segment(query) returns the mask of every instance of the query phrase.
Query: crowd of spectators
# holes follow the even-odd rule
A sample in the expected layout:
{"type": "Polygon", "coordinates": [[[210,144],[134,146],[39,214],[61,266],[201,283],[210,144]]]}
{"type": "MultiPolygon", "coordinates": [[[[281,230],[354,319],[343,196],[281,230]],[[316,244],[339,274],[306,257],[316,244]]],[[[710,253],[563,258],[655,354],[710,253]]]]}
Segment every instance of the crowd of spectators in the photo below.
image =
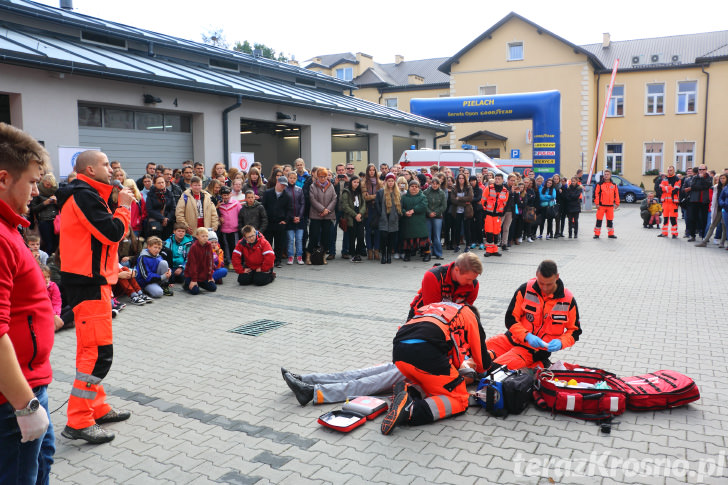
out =
{"type": "MultiPolygon", "coordinates": [[[[292,164],[275,165],[266,179],[257,163],[246,172],[216,163],[207,175],[201,162],[183,162],[181,169],[148,163],[145,174],[136,181],[129,179],[119,161],[113,162],[114,178],[135,193],[129,233],[119,246],[119,283],[114,287],[115,297],[126,296],[133,305],[145,305],[162,296],[173,295],[175,284],[190,294],[215,290],[229,271],[237,272],[239,285],[263,285],[274,281],[276,268],[296,264],[325,264],[338,256],[356,263],[368,260],[390,265],[393,260],[443,260],[445,250],[454,253],[487,249],[485,256],[501,255],[512,247],[541,240],[578,237],[583,190],[580,170],[570,179],[556,174],[549,178],[509,174],[505,180],[486,170],[474,174],[467,168],[432,167],[418,172],[393,164],[369,165],[357,175],[353,164],[337,164],[333,171],[323,167],[307,168],[301,158],[292,164]],[[485,234],[484,222],[489,214],[500,218],[500,234],[485,234]],[[505,194],[503,207],[486,204],[492,194],[505,194]]],[[[680,179],[679,197],[687,241],[703,240],[697,245],[705,247],[713,233],[720,248],[725,245],[728,201],[728,171],[717,175],[699,166],[680,179]]],[[[35,227],[26,238],[32,252],[49,276],[49,288],[56,311],[58,328],[73,326],[73,315],[58,297],[58,212],[55,194],[59,184],[50,172],[42,177],[38,194],[30,203],[30,216],[35,227]]],[[[651,191],[641,207],[644,227],[660,227],[662,212],[660,197],[651,191]]],[[[108,205],[114,210],[118,188],[114,189],[108,205]]],[[[126,306],[114,299],[114,315],[126,306]]],[[[657,193],[665,174],[654,179],[657,193]]]]}

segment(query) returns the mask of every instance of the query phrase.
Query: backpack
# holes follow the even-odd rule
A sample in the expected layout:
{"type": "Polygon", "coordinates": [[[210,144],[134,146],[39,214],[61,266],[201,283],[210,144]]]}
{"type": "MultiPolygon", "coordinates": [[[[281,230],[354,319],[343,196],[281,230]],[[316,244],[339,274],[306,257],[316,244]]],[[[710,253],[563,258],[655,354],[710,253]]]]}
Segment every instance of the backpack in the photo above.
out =
{"type": "Polygon", "coordinates": [[[534,373],[532,369],[524,368],[517,370],[509,370],[503,366],[481,380],[477,388],[475,395],[476,402],[486,409],[489,414],[498,417],[504,417],[510,414],[519,414],[525,410],[532,399],[534,380],[534,373]]]}
{"type": "Polygon", "coordinates": [[[310,260],[312,265],[323,265],[326,255],[323,248],[320,246],[316,246],[318,247],[313,248],[310,254],[310,260]]]}
{"type": "Polygon", "coordinates": [[[680,373],[670,370],[660,370],[655,372],[637,376],[621,378],[615,377],[609,381],[610,385],[624,390],[628,394],[627,409],[635,411],[662,410],[681,406],[697,400],[701,397],[698,387],[692,379],[680,373]]]}

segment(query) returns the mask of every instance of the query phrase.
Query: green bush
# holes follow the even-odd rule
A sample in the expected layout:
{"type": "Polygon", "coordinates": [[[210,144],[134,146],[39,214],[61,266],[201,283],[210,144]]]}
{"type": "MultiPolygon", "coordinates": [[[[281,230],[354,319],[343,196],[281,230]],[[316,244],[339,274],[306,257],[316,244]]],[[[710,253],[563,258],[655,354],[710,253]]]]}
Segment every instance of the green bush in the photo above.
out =
{"type": "Polygon", "coordinates": [[[657,169],[653,169],[645,172],[644,175],[648,176],[653,175],[651,176],[658,175],[659,175],[659,170],[657,169]]]}

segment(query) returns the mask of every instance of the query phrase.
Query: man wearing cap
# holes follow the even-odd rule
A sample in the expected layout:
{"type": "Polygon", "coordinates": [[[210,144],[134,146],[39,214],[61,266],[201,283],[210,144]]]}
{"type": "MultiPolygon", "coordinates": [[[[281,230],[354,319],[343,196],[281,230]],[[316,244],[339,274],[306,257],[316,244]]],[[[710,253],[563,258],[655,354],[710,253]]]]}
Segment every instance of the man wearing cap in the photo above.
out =
{"type": "Polygon", "coordinates": [[[287,248],[287,239],[286,222],[291,215],[292,202],[289,195],[285,189],[288,185],[288,181],[286,177],[281,175],[277,178],[275,186],[265,191],[262,198],[262,204],[266,212],[268,220],[268,226],[264,234],[267,240],[274,245],[275,259],[275,267],[280,268],[284,252],[287,248]]]}

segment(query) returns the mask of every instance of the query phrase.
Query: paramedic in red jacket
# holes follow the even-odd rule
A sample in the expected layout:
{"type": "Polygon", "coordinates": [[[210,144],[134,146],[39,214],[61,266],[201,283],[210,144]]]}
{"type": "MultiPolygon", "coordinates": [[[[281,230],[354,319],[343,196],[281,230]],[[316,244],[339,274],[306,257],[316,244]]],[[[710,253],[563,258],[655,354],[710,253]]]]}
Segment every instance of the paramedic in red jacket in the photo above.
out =
{"type": "Polygon", "coordinates": [[[596,186],[594,196],[594,202],[597,207],[596,222],[594,233],[594,239],[598,239],[601,233],[602,219],[606,216],[607,222],[608,238],[616,239],[617,237],[614,233],[613,221],[614,217],[614,209],[620,205],[620,199],[617,185],[611,181],[611,170],[604,170],[602,179],[596,186]]]}
{"type": "Polygon", "coordinates": [[[486,343],[495,364],[505,365],[510,369],[541,366],[551,353],[572,346],[579,338],[581,332],[578,307],[572,294],[560,280],[556,263],[550,260],[543,260],[537,270],[536,277],[521,285],[515,293],[506,312],[505,321],[507,332],[490,338],[486,343]]]}
{"type": "Polygon", "coordinates": [[[107,156],[100,151],[91,150],[80,153],[76,161],[77,178],[57,193],[61,216],[60,241],[61,275],[65,293],[73,310],[76,324],[76,374],[68,403],[67,424],[61,435],[70,439],[80,439],[96,444],[114,440],[115,434],[98,426],[102,424],[126,420],[131,416],[128,411],[116,411],[105,401],[106,395],[101,382],[110,371],[113,355],[111,300],[111,287],[118,281],[118,244],[127,234],[130,221],[130,207],[135,195],[127,188],[119,191],[117,207],[113,214],[107,203],[112,191],[112,172],[107,156]]]}
{"type": "Polygon", "coordinates": [[[275,274],[273,270],[275,259],[275,254],[270,244],[260,232],[258,232],[252,225],[247,225],[242,228],[242,237],[234,249],[232,256],[232,263],[236,272],[238,273],[238,283],[241,285],[248,285],[253,284],[257,286],[262,286],[271,283],[275,278],[275,274]]]}
{"type": "Polygon", "coordinates": [[[484,229],[486,244],[486,251],[483,257],[498,256],[502,256],[498,249],[500,243],[499,239],[502,229],[502,220],[510,195],[508,187],[503,184],[503,174],[495,174],[495,183],[485,188],[482,199],[482,203],[485,213],[484,229]]]}
{"type": "Polygon", "coordinates": [[[395,426],[404,424],[417,425],[429,423],[462,413],[467,409],[469,397],[464,377],[460,375],[460,370],[467,367],[479,373],[485,372],[491,366],[491,358],[486,348],[485,333],[481,324],[478,311],[472,306],[446,302],[440,302],[418,308],[413,318],[399,328],[393,343],[393,361],[399,370],[413,385],[404,384],[395,386],[396,395],[389,411],[382,422],[381,429],[382,434],[389,434],[395,426]]]}
{"type": "Polygon", "coordinates": [[[27,213],[30,200],[38,194],[37,184],[41,177],[41,170],[47,166],[50,156],[39,143],[24,132],[4,123],[0,123],[0,483],[47,483],[55,449],[53,428],[49,421],[47,387],[53,378],[49,358],[54,339],[54,314],[45,286],[45,280],[38,265],[17,229],[19,225],[26,229],[30,223],[22,215],[27,213]]]}
{"type": "Polygon", "coordinates": [[[444,265],[436,266],[430,269],[425,273],[419,291],[411,303],[408,319],[412,318],[416,309],[429,304],[443,301],[447,301],[461,304],[466,303],[472,306],[477,298],[479,285],[476,278],[483,273],[482,263],[475,254],[468,252],[459,255],[454,262],[444,265]]]}

